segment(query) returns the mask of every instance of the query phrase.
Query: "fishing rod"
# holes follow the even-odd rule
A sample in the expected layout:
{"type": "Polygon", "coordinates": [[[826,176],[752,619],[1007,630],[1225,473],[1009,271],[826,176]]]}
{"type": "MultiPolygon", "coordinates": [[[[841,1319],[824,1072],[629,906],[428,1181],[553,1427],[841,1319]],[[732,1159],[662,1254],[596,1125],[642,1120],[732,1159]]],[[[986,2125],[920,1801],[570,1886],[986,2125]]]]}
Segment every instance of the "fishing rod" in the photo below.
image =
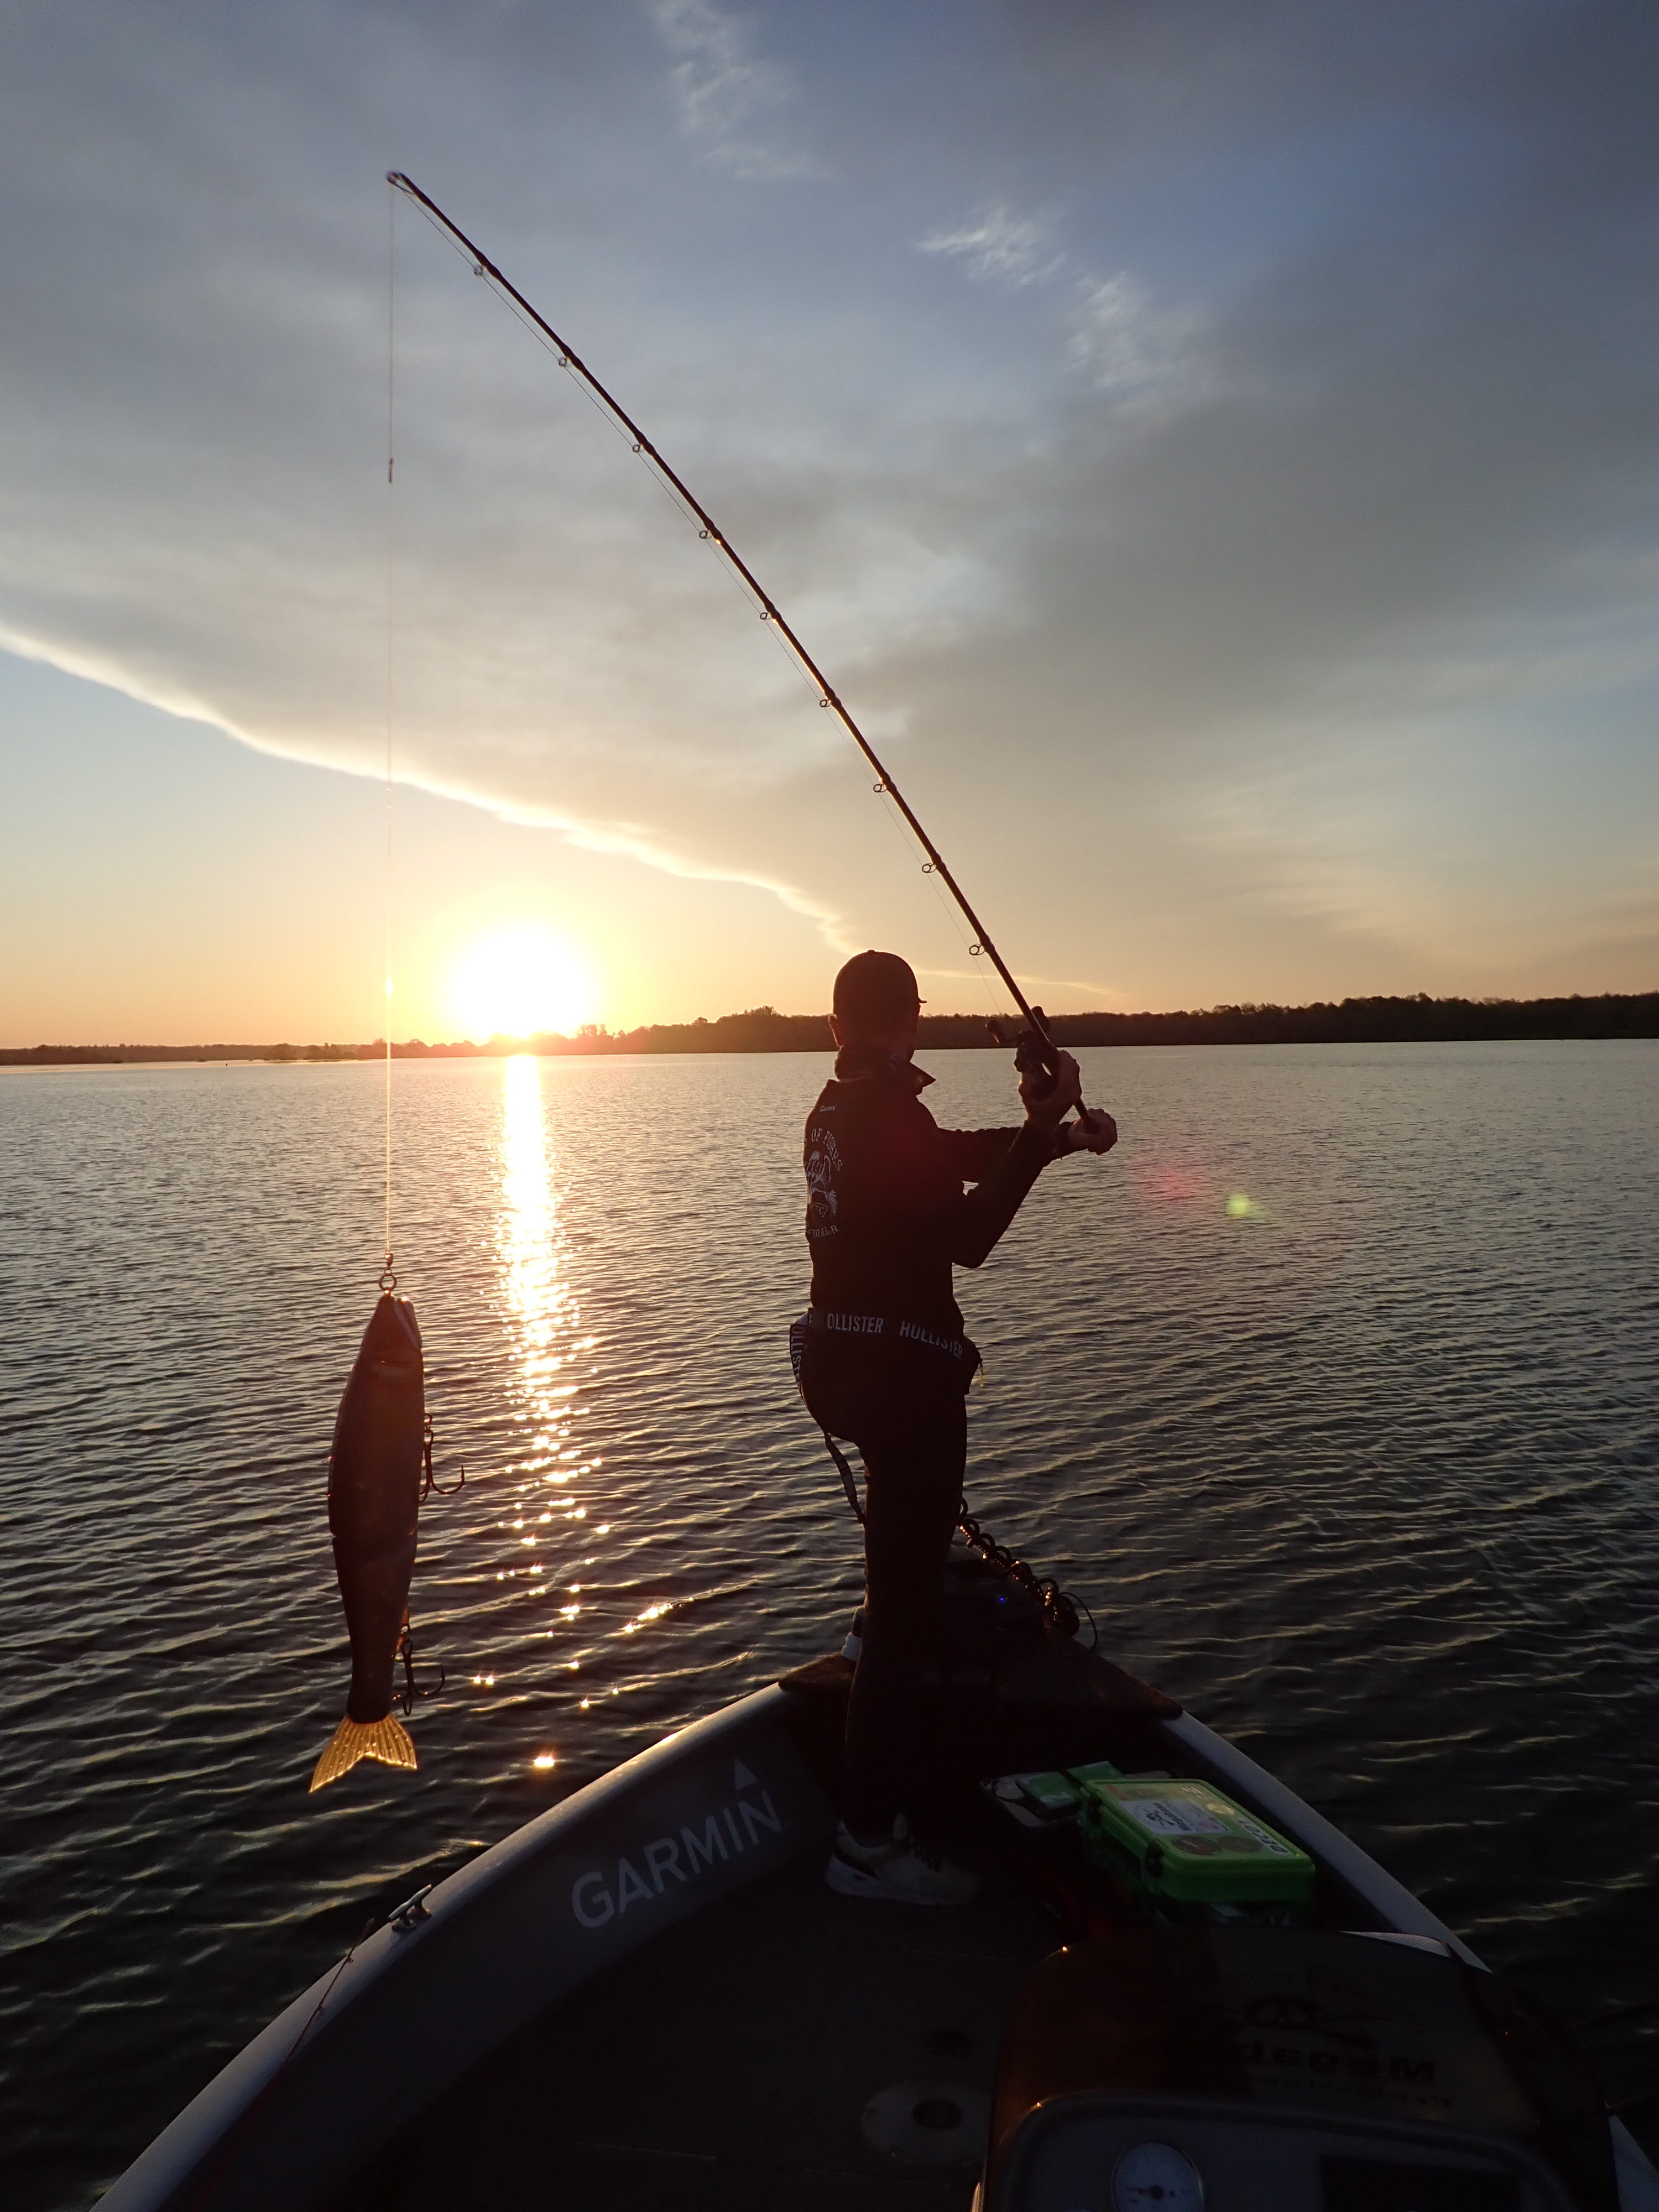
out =
{"type": "MultiPolygon", "coordinates": [[[[943,881],[973,933],[969,953],[989,959],[1027,1025],[1029,1036],[1019,1042],[1020,1066],[1040,1067],[1052,1079],[1058,1075],[1057,1049],[1042,1009],[1030,1005],[939,851],[860,726],[782,612],[706,508],[631,416],[564,339],[460,228],[404,173],[387,172],[386,183],[404,194],[471,261],[475,275],[489,282],[553,347],[559,365],[579,380],[602,410],[699,526],[699,534],[723,555],[759,608],[760,619],[771,624],[817,693],[819,707],[833,713],[877,775],[875,793],[890,797],[925,853],[927,868],[943,881]]],[[[1079,1105],[1079,1118],[1089,1126],[1089,1110],[1079,1105]]],[[[994,1022],[990,1025],[1000,1043],[1006,1042],[994,1022]]]]}

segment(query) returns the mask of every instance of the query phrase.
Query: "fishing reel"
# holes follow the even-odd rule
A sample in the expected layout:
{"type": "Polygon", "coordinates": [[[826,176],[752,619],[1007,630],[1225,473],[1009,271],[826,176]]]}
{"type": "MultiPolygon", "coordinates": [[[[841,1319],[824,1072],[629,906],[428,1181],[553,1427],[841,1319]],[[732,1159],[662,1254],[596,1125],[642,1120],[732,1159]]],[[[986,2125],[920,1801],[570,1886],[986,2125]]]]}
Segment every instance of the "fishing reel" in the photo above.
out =
{"type": "MultiPolygon", "coordinates": [[[[987,1024],[999,1046],[1012,1046],[1016,1067],[1022,1078],[1030,1079],[1034,1097],[1045,1097],[1057,1082],[1056,1045],[1048,1031],[1046,1017],[1041,1006],[1031,1007],[1032,1024],[1012,1032],[1006,1024],[993,1018],[987,1024]]],[[[1091,1132],[1100,1125],[1097,1111],[1079,1103],[1077,1109],[1079,1121],[1091,1132]]]]}
{"type": "Polygon", "coordinates": [[[1035,1006],[1031,1010],[1036,1027],[1024,1026],[1012,1031],[1000,1019],[989,1019],[987,1024],[997,1045],[1013,1048],[1015,1066],[1020,1075],[1041,1079],[1032,1085],[1038,1097],[1052,1088],[1058,1076],[1054,1062],[1054,1048],[1046,1031],[1046,1018],[1042,1008],[1035,1006]]]}

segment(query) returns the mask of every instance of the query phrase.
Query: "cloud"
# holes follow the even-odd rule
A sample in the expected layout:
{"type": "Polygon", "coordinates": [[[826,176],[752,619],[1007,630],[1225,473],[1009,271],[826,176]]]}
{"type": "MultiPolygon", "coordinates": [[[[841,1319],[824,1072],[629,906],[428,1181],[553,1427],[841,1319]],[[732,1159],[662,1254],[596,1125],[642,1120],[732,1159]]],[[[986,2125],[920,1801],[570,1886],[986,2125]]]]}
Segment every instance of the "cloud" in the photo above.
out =
{"type": "Polygon", "coordinates": [[[920,251],[932,255],[961,260],[972,277],[1023,287],[1044,282],[1059,274],[1066,266],[1065,257],[1054,248],[1049,228],[1041,218],[1017,218],[1005,207],[993,207],[961,230],[933,234],[920,241],[920,251]]]}
{"type": "Polygon", "coordinates": [[[742,179],[775,181],[806,178],[817,173],[817,164],[799,138],[790,139],[788,118],[797,101],[791,74],[775,61],[756,56],[750,26],[706,0],[651,0],[651,10],[668,49],[680,57],[671,73],[675,96],[686,137],[708,159],[742,179]]]}
{"type": "MultiPolygon", "coordinates": [[[[1340,988],[1360,934],[1375,988],[1467,945],[1496,988],[1562,944],[1608,944],[1659,890],[1659,858],[1630,830],[1653,806],[1651,590],[1659,556],[1659,154],[1643,103],[1659,32],[1620,8],[1352,11],[1171,4],[846,15],[665,0],[648,15],[580,6],[373,15],[345,0],[251,12],[70,3],[27,15],[0,98],[0,179],[19,215],[0,240],[9,313],[0,625],[30,649],[300,758],[369,770],[384,724],[384,171],[403,166],[442,200],[594,363],[707,501],[863,717],[1017,966],[1142,1004],[1340,988]],[[918,283],[917,246],[972,281],[918,283]]],[[[401,774],[653,866],[763,886],[854,943],[909,916],[915,863],[870,830],[868,778],[696,536],[465,268],[400,216],[396,670],[401,774]]]]}
{"type": "Polygon", "coordinates": [[[1086,373],[1095,390],[1118,403],[1141,407],[1198,398],[1209,386],[1210,376],[1198,344],[1203,324],[1196,313],[1153,306],[1141,283],[1126,270],[1101,283],[1080,282],[1080,312],[1067,348],[1068,357],[1086,373]]]}
{"type": "Polygon", "coordinates": [[[1052,223],[1045,217],[1014,216],[1006,206],[996,204],[958,230],[936,233],[918,242],[921,252],[961,262],[971,279],[1020,289],[1065,281],[1073,302],[1066,356],[1097,392],[1119,405],[1140,407],[1194,396],[1206,385],[1209,372],[1200,350],[1204,320],[1200,312],[1154,304],[1146,284],[1127,269],[1104,278],[1080,270],[1055,242],[1052,223]]]}

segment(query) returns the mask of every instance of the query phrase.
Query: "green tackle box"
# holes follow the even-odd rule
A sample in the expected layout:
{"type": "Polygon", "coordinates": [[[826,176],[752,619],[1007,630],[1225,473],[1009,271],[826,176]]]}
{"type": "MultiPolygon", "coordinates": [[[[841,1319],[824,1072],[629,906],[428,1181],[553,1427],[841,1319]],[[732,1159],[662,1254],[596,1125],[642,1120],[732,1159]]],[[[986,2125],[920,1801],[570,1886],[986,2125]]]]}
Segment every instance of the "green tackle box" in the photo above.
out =
{"type": "Polygon", "coordinates": [[[1091,1778],[1084,1782],[1080,1826],[1089,1858],[1154,1897],[1189,1903],[1214,1905],[1297,1904],[1311,1896],[1315,1869],[1310,1857],[1208,1784],[1188,1778],[1091,1778]]]}
{"type": "Polygon", "coordinates": [[[1019,1796],[1034,1812],[1047,1818],[1062,1818],[1078,1814],[1083,1794],[1076,1780],[1065,1772],[1051,1771],[1018,1777],[1019,1796]]]}

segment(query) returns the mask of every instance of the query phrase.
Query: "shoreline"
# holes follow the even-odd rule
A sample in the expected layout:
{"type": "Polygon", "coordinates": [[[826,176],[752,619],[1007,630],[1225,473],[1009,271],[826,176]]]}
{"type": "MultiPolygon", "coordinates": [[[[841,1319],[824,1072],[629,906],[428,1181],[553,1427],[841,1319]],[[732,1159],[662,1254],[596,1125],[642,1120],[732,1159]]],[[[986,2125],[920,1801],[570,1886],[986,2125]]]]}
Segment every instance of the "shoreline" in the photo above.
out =
{"type": "MultiPolygon", "coordinates": [[[[1049,1017],[1054,1042],[1066,1048],[1611,1041],[1659,1038],[1659,991],[1522,1000],[1409,998],[1352,999],[1295,1007],[1247,1005],[1159,1013],[1090,1012],[1049,1017]]],[[[557,1033],[430,1044],[418,1038],[391,1044],[393,1060],[501,1059],[526,1054],[540,1058],[830,1052],[833,1049],[826,1016],[783,1014],[763,1006],[743,1013],[678,1024],[650,1024],[614,1034],[596,1024],[569,1036],[557,1033]]],[[[385,1041],[368,1043],[46,1044],[0,1048],[0,1068],[254,1064],[311,1066],[384,1060],[385,1041]]],[[[1004,1049],[983,1017],[957,1014],[921,1017],[917,1050],[1004,1049]]]]}

